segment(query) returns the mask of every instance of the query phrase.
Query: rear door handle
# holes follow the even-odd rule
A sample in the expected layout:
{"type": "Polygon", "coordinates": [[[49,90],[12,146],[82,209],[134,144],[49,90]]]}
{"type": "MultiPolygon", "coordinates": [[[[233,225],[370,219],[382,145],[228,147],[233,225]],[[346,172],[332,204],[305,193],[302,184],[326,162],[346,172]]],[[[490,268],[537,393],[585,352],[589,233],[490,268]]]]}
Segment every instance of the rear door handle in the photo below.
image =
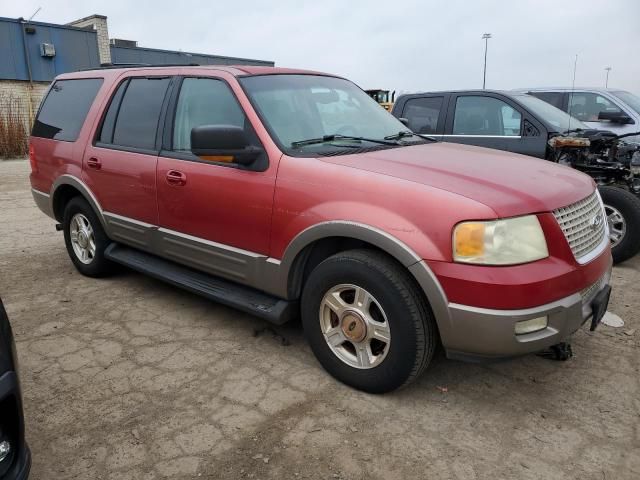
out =
{"type": "Polygon", "coordinates": [[[102,165],[101,166],[101,162],[97,159],[98,158],[92,157],[87,160],[87,165],[88,167],[96,170],[100,170],[102,165]]]}
{"type": "Polygon", "coordinates": [[[166,174],[166,180],[169,185],[178,186],[185,186],[187,178],[185,174],[179,171],[175,170],[169,170],[166,174]]]}

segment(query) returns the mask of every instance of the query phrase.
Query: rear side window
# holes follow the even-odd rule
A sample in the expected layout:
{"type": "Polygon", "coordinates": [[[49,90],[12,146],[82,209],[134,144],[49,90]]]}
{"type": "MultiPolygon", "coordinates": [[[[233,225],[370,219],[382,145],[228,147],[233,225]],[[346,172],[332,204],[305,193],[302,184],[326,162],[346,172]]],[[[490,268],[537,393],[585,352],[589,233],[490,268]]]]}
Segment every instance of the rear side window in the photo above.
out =
{"type": "Polygon", "coordinates": [[[408,126],[413,132],[421,134],[432,134],[436,132],[439,117],[443,101],[443,97],[427,97],[423,98],[414,98],[407,101],[404,107],[402,116],[408,120],[408,126]]]}
{"type": "Polygon", "coordinates": [[[60,80],[55,82],[44,100],[37,117],[32,132],[32,136],[72,142],[76,140],[83,125],[88,112],[103,82],[103,79],[75,79],[73,80],[60,80]]]}
{"type": "Polygon", "coordinates": [[[170,78],[133,78],[120,85],[113,97],[105,116],[99,138],[99,142],[117,146],[148,150],[155,148],[159,119],[170,78]]]}

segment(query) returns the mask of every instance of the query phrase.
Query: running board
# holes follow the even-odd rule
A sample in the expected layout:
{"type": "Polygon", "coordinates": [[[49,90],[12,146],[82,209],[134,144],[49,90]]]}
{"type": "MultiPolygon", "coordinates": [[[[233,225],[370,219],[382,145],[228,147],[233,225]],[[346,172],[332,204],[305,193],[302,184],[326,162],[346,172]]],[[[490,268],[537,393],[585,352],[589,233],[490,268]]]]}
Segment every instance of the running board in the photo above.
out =
{"type": "Polygon", "coordinates": [[[297,303],[277,298],[249,287],[203,273],[150,254],[116,243],[111,243],[106,249],[104,254],[105,258],[157,279],[217,302],[259,317],[273,324],[280,325],[285,323],[296,315],[297,303]]]}

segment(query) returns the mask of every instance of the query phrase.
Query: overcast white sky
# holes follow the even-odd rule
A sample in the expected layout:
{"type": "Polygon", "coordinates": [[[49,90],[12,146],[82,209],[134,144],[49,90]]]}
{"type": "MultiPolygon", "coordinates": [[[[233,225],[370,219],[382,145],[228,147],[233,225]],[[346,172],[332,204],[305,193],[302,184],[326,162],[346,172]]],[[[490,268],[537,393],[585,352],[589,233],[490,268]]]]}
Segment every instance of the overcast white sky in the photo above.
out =
{"type": "Polygon", "coordinates": [[[0,17],[29,17],[39,6],[43,7],[34,20],[63,23],[95,13],[108,16],[110,37],[138,40],[140,46],[273,60],[276,65],[320,70],[348,77],[364,88],[384,88],[401,91],[471,88],[481,88],[484,49],[483,32],[493,33],[488,52],[487,87],[501,89],[540,86],[567,86],[571,84],[575,53],[578,57],[576,86],[604,86],[605,67],[612,66],[609,85],[640,94],[640,0],[579,1],[517,0],[438,1],[290,0],[238,0],[232,1],[158,0],[150,1],[98,0],[0,0],[0,17]]]}

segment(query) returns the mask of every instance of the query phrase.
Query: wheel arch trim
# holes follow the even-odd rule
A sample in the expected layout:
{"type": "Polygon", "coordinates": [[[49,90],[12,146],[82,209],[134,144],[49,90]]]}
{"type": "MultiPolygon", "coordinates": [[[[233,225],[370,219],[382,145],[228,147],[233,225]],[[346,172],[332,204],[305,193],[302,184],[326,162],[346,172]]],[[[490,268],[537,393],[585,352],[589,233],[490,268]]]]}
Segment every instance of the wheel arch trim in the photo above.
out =
{"type": "Polygon", "coordinates": [[[375,246],[389,255],[405,267],[423,291],[433,313],[444,342],[451,329],[450,316],[447,297],[440,283],[426,262],[407,245],[397,238],[378,228],[365,224],[346,221],[330,221],[314,225],[302,231],[289,243],[281,260],[275,262],[279,271],[277,286],[274,292],[286,298],[291,297],[290,284],[294,279],[295,270],[300,267],[295,263],[307,247],[320,240],[335,237],[342,237],[360,240],[375,246]]]}
{"type": "Polygon", "coordinates": [[[80,193],[90,205],[98,217],[104,229],[107,230],[107,224],[104,217],[103,211],[99,202],[85,183],[75,176],[68,174],[64,174],[56,179],[53,184],[50,191],[50,206],[51,212],[55,214],[54,208],[56,199],[56,194],[61,189],[59,188],[67,185],[73,187],[80,192],[80,193]]]}

